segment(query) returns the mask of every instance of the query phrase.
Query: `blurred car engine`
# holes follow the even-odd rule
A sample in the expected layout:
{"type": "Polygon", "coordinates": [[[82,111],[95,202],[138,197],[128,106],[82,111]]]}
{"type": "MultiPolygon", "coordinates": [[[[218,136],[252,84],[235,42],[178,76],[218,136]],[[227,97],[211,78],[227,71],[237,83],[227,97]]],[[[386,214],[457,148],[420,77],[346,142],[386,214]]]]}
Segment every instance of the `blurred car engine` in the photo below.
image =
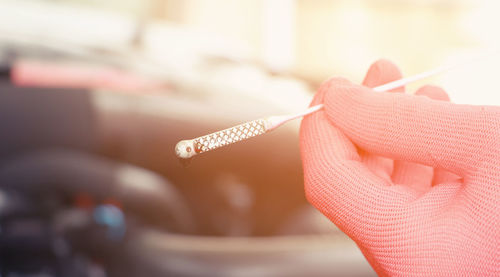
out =
{"type": "Polygon", "coordinates": [[[37,3],[14,4],[7,2],[0,5],[0,18],[10,25],[0,30],[0,276],[304,276],[366,276],[374,273],[354,243],[307,203],[303,189],[297,122],[267,135],[196,157],[188,165],[178,161],[173,150],[177,140],[194,137],[250,119],[297,110],[309,104],[311,92],[307,84],[294,77],[273,74],[260,65],[247,60],[237,51],[218,47],[217,38],[209,38],[160,22],[137,22],[114,16],[37,3]],[[44,30],[43,34],[25,27],[28,21],[44,30]],[[54,16],[51,20],[36,15],[41,10],[54,16]],[[60,24],[67,15],[73,16],[69,24],[60,24]],[[98,26],[105,26],[88,32],[88,26],[98,26]],[[79,35],[67,37],[68,30],[79,35]]]}

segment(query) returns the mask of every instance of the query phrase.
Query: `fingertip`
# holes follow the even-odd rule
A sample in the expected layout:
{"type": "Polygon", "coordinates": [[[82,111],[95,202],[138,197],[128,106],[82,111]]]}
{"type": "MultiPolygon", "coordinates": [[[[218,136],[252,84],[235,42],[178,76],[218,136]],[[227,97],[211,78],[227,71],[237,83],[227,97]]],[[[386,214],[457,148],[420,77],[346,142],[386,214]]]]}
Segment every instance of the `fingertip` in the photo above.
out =
{"type": "MultiPolygon", "coordinates": [[[[331,86],[327,92],[324,96],[323,101],[327,107],[332,104],[336,104],[340,100],[349,100],[349,105],[353,105],[352,101],[353,101],[363,94],[369,92],[371,95],[372,89],[360,85],[349,83],[350,84],[342,83],[338,83],[338,84],[331,86]]],[[[349,106],[343,106],[344,109],[349,108],[349,106]]]]}
{"type": "Polygon", "coordinates": [[[353,84],[347,79],[342,77],[332,77],[323,83],[320,88],[320,91],[324,90],[328,91],[329,90],[333,87],[341,86],[345,85],[349,85],[353,84]]]}
{"type": "MultiPolygon", "coordinates": [[[[402,74],[399,68],[395,64],[390,61],[386,59],[379,59],[371,65],[367,72],[367,73],[363,82],[363,85],[371,88],[391,82],[402,78],[402,74]]],[[[396,92],[403,92],[405,87],[401,87],[396,89],[390,90],[396,92]]]]}
{"type": "Polygon", "coordinates": [[[417,90],[414,95],[421,95],[426,96],[434,100],[447,101],[449,103],[450,99],[447,93],[441,87],[430,85],[425,85],[417,90]]]}
{"type": "Polygon", "coordinates": [[[350,122],[355,119],[358,119],[366,114],[360,107],[360,103],[368,101],[373,97],[378,96],[378,93],[374,93],[371,89],[360,85],[352,84],[348,85],[342,84],[331,87],[324,96],[324,110],[328,119],[330,120],[332,124],[344,130],[351,129],[350,122]]]}
{"type": "Polygon", "coordinates": [[[341,85],[348,85],[352,83],[348,80],[344,78],[340,77],[332,77],[321,84],[317,92],[312,101],[310,106],[312,106],[324,103],[324,97],[326,93],[334,87],[341,85]]]}

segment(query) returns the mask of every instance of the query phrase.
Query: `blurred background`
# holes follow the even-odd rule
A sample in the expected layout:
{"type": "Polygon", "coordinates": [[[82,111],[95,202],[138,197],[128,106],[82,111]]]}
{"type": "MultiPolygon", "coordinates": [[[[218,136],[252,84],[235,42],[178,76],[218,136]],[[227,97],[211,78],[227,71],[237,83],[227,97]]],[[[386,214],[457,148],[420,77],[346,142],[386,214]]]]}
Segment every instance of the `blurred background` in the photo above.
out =
{"type": "Polygon", "coordinates": [[[369,64],[382,57],[398,63],[405,76],[479,56],[484,58],[446,73],[408,86],[408,94],[427,82],[444,87],[456,103],[500,105],[500,86],[497,81],[499,58],[491,54],[499,49],[500,2],[483,0],[382,0],[378,1],[358,0],[183,0],[1,0],[0,5],[0,276],[375,276],[355,244],[322,215],[310,206],[305,199],[298,143],[299,122],[290,123],[272,133],[201,155],[188,163],[177,161],[173,147],[179,140],[192,138],[256,118],[299,111],[308,105],[317,87],[328,77],[339,75],[360,83],[369,64]]]}

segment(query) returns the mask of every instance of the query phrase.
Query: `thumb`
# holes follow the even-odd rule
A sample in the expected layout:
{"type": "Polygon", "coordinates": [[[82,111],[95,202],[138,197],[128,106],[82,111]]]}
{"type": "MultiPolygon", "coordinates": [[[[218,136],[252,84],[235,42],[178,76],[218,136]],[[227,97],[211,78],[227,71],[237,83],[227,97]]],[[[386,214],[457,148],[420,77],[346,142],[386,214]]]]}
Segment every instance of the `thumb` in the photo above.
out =
{"type": "MultiPolygon", "coordinates": [[[[342,230],[352,238],[358,241],[360,236],[368,240],[368,236],[374,235],[373,231],[385,227],[387,223],[406,217],[404,206],[416,197],[411,191],[403,187],[390,185],[387,180],[376,175],[362,163],[356,148],[348,138],[340,130],[333,126],[324,111],[319,111],[304,118],[301,125],[300,136],[300,145],[303,164],[306,196],[310,202],[330,219],[342,230]]],[[[317,104],[321,101],[325,93],[335,87],[350,83],[346,79],[333,79],[321,87],[313,103],[317,104]]]]}
{"type": "Polygon", "coordinates": [[[399,160],[411,161],[445,169],[461,176],[469,174],[475,170],[481,161],[487,146],[493,144],[500,132],[500,111],[499,107],[462,105],[441,101],[432,100],[427,97],[393,93],[373,93],[371,89],[356,85],[342,85],[331,86],[324,97],[325,111],[330,121],[358,146],[364,150],[380,155],[399,160]]]}

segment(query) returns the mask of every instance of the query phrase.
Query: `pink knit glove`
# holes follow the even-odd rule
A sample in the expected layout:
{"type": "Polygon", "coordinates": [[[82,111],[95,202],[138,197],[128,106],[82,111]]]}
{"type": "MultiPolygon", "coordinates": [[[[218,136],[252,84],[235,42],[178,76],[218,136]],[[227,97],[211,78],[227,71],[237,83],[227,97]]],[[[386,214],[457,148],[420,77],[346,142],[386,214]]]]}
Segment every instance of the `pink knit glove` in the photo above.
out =
{"type": "Polygon", "coordinates": [[[306,195],[309,201],[355,241],[377,274],[393,276],[500,276],[499,252],[500,238],[499,222],[500,176],[500,108],[491,106],[468,106],[449,103],[447,93],[436,87],[426,86],[416,91],[418,96],[392,92],[376,93],[369,88],[401,78],[399,69],[388,61],[381,60],[371,66],[362,86],[351,83],[345,79],[333,78],[322,85],[311,105],[325,103],[325,110],[306,117],[302,122],[300,138],[305,180],[306,195]]]}

